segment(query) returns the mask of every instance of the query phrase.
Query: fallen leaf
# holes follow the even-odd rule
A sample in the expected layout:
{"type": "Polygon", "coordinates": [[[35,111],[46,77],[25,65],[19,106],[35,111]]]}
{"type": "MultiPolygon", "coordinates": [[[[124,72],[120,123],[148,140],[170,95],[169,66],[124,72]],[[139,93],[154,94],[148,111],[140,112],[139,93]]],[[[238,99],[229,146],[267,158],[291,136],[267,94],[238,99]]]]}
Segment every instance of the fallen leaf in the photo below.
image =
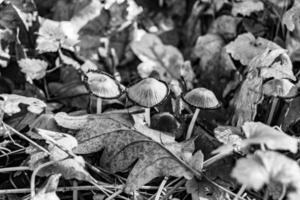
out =
{"type": "Polygon", "coordinates": [[[282,20],[282,23],[286,26],[289,31],[293,31],[294,30],[296,25],[299,25],[300,15],[299,16],[300,10],[300,3],[298,1],[294,1],[294,5],[288,10],[284,13],[282,20]]]}
{"type": "Polygon", "coordinates": [[[294,187],[295,191],[292,191],[290,195],[299,194],[300,169],[297,162],[281,154],[276,152],[266,151],[257,151],[255,154],[249,155],[245,158],[239,159],[236,164],[235,168],[233,170],[231,175],[239,182],[250,188],[257,190],[261,189],[264,184],[268,184],[273,181],[278,182],[286,186],[290,186],[294,187]]]}
{"type": "Polygon", "coordinates": [[[298,150],[298,143],[297,139],[288,135],[281,131],[264,124],[260,122],[245,122],[242,128],[245,134],[247,139],[243,140],[243,145],[258,144],[262,144],[266,145],[269,149],[276,150],[288,150],[293,153],[296,153],[298,150]]]}
{"type": "Polygon", "coordinates": [[[201,199],[210,200],[229,200],[230,198],[227,193],[221,190],[211,183],[204,179],[200,180],[194,178],[192,179],[187,181],[186,185],[185,185],[187,192],[188,193],[192,195],[192,200],[203,200],[201,199]]]}
{"type": "Polygon", "coordinates": [[[39,190],[36,194],[32,199],[33,200],[60,200],[56,193],[57,187],[58,187],[59,179],[61,176],[61,174],[53,174],[55,175],[51,175],[44,186],[41,188],[39,190]]]}
{"type": "Polygon", "coordinates": [[[5,100],[0,100],[0,104],[1,108],[6,114],[11,115],[17,113],[21,111],[21,109],[19,106],[19,104],[24,104],[28,105],[27,110],[33,113],[40,114],[46,108],[46,104],[42,101],[38,99],[35,98],[22,96],[14,94],[0,94],[0,97],[4,99],[5,100]]]}
{"type": "Polygon", "coordinates": [[[235,59],[240,61],[242,64],[247,66],[254,57],[261,54],[268,48],[272,50],[280,48],[280,49],[282,48],[273,42],[266,39],[260,37],[256,38],[250,33],[243,33],[245,34],[240,34],[235,40],[231,42],[225,47],[227,52],[228,53],[235,59]]]}
{"type": "Polygon", "coordinates": [[[261,11],[264,9],[264,3],[258,0],[242,0],[240,1],[234,1],[233,3],[232,14],[235,16],[239,15],[239,14],[243,16],[249,16],[252,14],[250,13],[261,11]]]}
{"type": "Polygon", "coordinates": [[[37,80],[42,79],[46,74],[46,70],[48,66],[48,63],[42,60],[36,59],[32,59],[26,58],[18,61],[18,63],[20,67],[22,72],[26,74],[26,78],[28,82],[33,83],[32,81],[36,79],[37,80]]]}

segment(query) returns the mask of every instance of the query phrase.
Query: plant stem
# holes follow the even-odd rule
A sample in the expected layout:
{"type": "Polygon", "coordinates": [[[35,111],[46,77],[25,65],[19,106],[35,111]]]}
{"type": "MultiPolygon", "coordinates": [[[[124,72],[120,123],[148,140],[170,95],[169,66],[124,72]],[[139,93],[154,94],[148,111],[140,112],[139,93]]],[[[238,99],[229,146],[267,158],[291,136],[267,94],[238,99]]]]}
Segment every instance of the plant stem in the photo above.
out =
{"type": "Polygon", "coordinates": [[[163,181],[161,183],[158,190],[156,195],[155,200],[159,200],[162,192],[168,180],[168,176],[165,176],[163,181]]]}
{"type": "Polygon", "coordinates": [[[97,114],[101,114],[102,112],[102,99],[101,98],[97,98],[97,103],[96,108],[97,106],[96,110],[97,108],[97,114]]]}
{"type": "Polygon", "coordinates": [[[190,138],[192,134],[193,129],[199,113],[200,109],[198,108],[197,107],[194,113],[191,121],[189,125],[186,137],[186,140],[190,139],[190,138]]]}
{"type": "Polygon", "coordinates": [[[278,98],[276,97],[274,97],[272,101],[271,109],[267,120],[267,124],[270,125],[271,125],[275,111],[278,103],[278,98]]]}
{"type": "MultiPolygon", "coordinates": [[[[78,190],[74,189],[73,192],[73,200],[78,200],[78,190]]],[[[73,182],[73,187],[77,187],[78,185],[78,183],[75,179],[73,182]]]]}
{"type": "Polygon", "coordinates": [[[234,200],[238,200],[242,195],[246,188],[246,186],[244,183],[242,186],[235,197],[234,200]]]}
{"type": "Polygon", "coordinates": [[[112,200],[123,192],[123,188],[120,189],[111,195],[107,197],[109,198],[106,198],[106,200],[112,200]]]}
{"type": "Polygon", "coordinates": [[[150,113],[150,108],[145,108],[145,120],[148,126],[150,127],[151,122],[150,113]]]}
{"type": "Polygon", "coordinates": [[[17,167],[14,167],[0,168],[0,173],[3,173],[15,171],[22,171],[29,170],[31,169],[27,166],[21,166],[17,167]]]}
{"type": "Polygon", "coordinates": [[[205,168],[212,164],[228,155],[229,154],[219,154],[215,155],[212,157],[208,159],[203,162],[203,168],[205,168]]]}

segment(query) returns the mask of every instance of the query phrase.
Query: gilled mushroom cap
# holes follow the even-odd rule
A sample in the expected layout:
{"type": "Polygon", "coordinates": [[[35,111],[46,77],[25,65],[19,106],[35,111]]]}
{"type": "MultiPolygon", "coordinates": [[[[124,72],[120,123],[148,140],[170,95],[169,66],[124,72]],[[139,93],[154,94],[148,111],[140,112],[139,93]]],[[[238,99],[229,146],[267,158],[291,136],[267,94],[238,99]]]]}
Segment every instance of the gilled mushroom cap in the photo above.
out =
{"type": "Polygon", "coordinates": [[[285,79],[272,79],[264,84],[263,87],[263,93],[268,96],[271,96],[283,98],[293,98],[297,96],[298,94],[298,88],[292,83],[289,80],[285,79]]]}
{"type": "Polygon", "coordinates": [[[167,86],[167,84],[161,81],[157,80],[153,78],[145,78],[127,89],[128,98],[137,104],[144,107],[153,107],[159,104],[165,100],[169,93],[169,89],[167,86]]]}
{"type": "Polygon", "coordinates": [[[221,106],[215,95],[213,92],[205,88],[195,88],[184,95],[182,99],[188,104],[194,107],[204,109],[215,109],[221,106]]]}
{"type": "Polygon", "coordinates": [[[98,97],[105,99],[111,99],[118,98],[122,93],[122,91],[119,83],[115,80],[109,75],[105,73],[101,72],[94,71],[90,71],[85,74],[85,81],[87,85],[88,88],[92,94],[98,97]]]}

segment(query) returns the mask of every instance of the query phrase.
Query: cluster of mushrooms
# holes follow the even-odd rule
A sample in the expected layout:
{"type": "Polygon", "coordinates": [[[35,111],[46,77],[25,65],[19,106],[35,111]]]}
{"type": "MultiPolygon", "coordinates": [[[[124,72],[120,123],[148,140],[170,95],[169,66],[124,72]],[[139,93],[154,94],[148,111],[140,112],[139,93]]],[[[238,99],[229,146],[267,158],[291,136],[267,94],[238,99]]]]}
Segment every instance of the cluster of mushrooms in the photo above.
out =
{"type": "MultiPolygon", "coordinates": [[[[101,113],[102,99],[117,99],[125,92],[129,100],[146,110],[145,111],[145,120],[148,125],[150,125],[150,109],[160,104],[165,100],[166,100],[170,92],[168,85],[164,82],[151,77],[146,78],[142,79],[138,82],[131,86],[127,88],[123,86],[110,75],[104,72],[98,71],[88,71],[84,76],[84,81],[91,94],[97,97],[97,113],[101,113]]],[[[184,102],[191,106],[195,108],[195,110],[186,135],[186,139],[190,138],[198,115],[200,110],[201,109],[205,110],[210,109],[216,109],[220,107],[220,104],[213,92],[205,88],[199,87],[201,88],[196,88],[188,92],[181,96],[184,102]]]]}

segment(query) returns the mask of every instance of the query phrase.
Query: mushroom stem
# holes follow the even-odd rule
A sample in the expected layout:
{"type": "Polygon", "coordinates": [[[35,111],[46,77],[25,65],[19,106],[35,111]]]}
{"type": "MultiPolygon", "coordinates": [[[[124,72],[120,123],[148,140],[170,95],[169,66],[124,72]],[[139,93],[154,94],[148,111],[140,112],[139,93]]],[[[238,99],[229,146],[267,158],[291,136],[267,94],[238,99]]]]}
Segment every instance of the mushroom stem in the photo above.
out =
{"type": "Polygon", "coordinates": [[[145,108],[145,120],[148,126],[150,127],[151,120],[150,117],[150,108],[145,108]]]}
{"type": "Polygon", "coordinates": [[[97,112],[96,110],[97,114],[101,114],[102,112],[102,99],[101,98],[97,98],[97,103],[96,108],[97,106],[97,112]]]}
{"type": "Polygon", "coordinates": [[[199,113],[200,111],[199,107],[198,109],[197,107],[194,113],[191,121],[189,125],[186,137],[186,140],[190,138],[192,134],[193,129],[199,113]]]}
{"type": "Polygon", "coordinates": [[[274,97],[272,103],[270,112],[267,120],[267,124],[270,125],[271,125],[275,111],[278,103],[278,98],[276,97],[274,97]]]}

